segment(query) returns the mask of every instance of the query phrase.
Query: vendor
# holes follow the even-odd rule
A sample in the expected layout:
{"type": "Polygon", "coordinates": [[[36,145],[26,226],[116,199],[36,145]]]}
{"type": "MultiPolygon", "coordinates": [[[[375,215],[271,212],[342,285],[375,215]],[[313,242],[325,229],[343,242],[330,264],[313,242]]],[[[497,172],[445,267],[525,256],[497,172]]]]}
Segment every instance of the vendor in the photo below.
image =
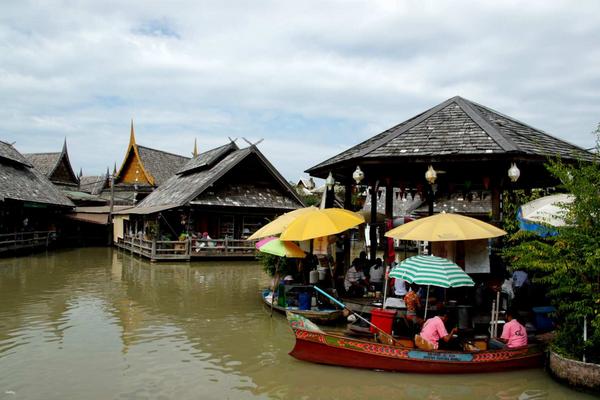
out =
{"type": "Polygon", "coordinates": [[[351,297],[363,297],[368,286],[368,282],[363,272],[362,263],[358,258],[353,261],[352,265],[346,273],[344,283],[345,290],[347,295],[351,297]]]}
{"type": "Polygon", "coordinates": [[[434,349],[438,349],[440,338],[443,342],[448,343],[452,337],[458,330],[456,327],[452,329],[450,333],[447,332],[445,325],[448,319],[448,315],[445,309],[438,310],[438,315],[427,320],[424,324],[420,334],[421,338],[428,342],[432,347],[434,349]]]}
{"type": "Polygon", "coordinates": [[[504,325],[501,337],[497,339],[493,338],[490,339],[489,343],[490,349],[499,349],[505,347],[511,348],[527,346],[528,340],[526,329],[518,320],[514,318],[515,312],[509,310],[506,314],[506,318],[508,322],[504,325]]]}

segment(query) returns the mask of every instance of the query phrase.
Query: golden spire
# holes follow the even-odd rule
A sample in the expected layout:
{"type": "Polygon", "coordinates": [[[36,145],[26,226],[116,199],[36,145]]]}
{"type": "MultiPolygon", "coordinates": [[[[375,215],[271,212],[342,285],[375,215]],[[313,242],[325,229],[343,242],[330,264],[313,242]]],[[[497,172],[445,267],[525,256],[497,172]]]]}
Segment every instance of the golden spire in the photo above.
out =
{"type": "Polygon", "coordinates": [[[192,152],[193,157],[197,157],[198,155],[197,144],[197,140],[195,137],[194,141],[194,145],[193,154],[192,152]]]}
{"type": "Polygon", "coordinates": [[[133,119],[131,119],[130,139],[129,146],[135,145],[135,137],[134,130],[133,119]]]}

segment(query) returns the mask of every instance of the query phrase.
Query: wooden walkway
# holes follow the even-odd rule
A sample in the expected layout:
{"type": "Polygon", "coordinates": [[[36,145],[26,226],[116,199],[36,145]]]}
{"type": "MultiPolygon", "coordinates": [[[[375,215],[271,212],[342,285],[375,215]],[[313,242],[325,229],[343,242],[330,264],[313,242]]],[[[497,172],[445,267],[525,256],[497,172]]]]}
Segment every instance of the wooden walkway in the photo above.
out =
{"type": "Polygon", "coordinates": [[[55,241],[56,235],[56,231],[35,231],[31,232],[19,232],[7,234],[0,234],[0,253],[5,253],[47,248],[55,241]]]}
{"type": "Polygon", "coordinates": [[[254,258],[256,254],[255,246],[255,242],[251,241],[230,239],[221,239],[199,240],[189,238],[183,241],[169,241],[147,240],[128,236],[118,240],[115,245],[122,249],[149,259],[152,261],[168,261],[172,260],[181,261],[189,261],[193,259],[212,258],[254,258]]]}

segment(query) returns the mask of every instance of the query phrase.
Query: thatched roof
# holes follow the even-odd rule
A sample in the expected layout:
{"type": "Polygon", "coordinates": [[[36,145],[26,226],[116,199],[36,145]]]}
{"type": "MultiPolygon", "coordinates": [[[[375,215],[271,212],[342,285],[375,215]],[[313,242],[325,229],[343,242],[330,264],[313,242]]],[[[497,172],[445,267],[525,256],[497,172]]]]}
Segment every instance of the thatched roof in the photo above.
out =
{"type": "Polygon", "coordinates": [[[138,207],[149,207],[165,205],[181,206],[189,204],[211,206],[233,206],[278,209],[294,209],[304,205],[292,187],[268,161],[254,145],[240,150],[233,142],[229,144],[200,154],[191,160],[175,175],[170,178],[139,203],[138,207]],[[248,174],[243,164],[245,162],[252,162],[253,168],[252,174],[261,175],[261,182],[253,182],[252,179],[229,180],[227,184],[221,184],[220,180],[228,174],[236,174],[241,177],[248,174]],[[267,175],[271,183],[265,183],[267,175]]]}
{"type": "Polygon", "coordinates": [[[0,141],[0,202],[8,199],[22,201],[34,202],[54,205],[72,207],[73,203],[56,187],[48,180],[44,174],[36,169],[10,144],[0,141]]]}
{"type": "Polygon", "coordinates": [[[78,180],[74,172],[68,156],[67,144],[65,139],[61,152],[39,153],[28,153],[24,155],[34,167],[44,174],[47,178],[56,183],[76,185],[78,184],[78,180]]]}
{"type": "Polygon", "coordinates": [[[407,162],[418,160],[422,162],[437,162],[454,158],[479,160],[483,156],[490,158],[500,155],[521,156],[528,158],[544,159],[550,156],[559,156],[565,159],[580,158],[586,160],[592,160],[591,153],[581,148],[487,107],[457,96],[450,99],[359,144],[307,170],[314,176],[325,177],[329,171],[344,163],[356,165],[359,161],[396,160],[407,162]]]}

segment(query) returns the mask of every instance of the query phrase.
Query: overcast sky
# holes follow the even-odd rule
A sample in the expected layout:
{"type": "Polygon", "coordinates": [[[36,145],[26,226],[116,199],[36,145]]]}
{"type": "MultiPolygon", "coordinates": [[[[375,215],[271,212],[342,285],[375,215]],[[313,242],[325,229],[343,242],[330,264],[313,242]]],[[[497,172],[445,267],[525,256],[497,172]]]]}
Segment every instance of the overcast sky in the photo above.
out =
{"type": "Polygon", "coordinates": [[[600,1],[344,1],[168,1],[43,1],[5,0],[0,2],[0,140],[11,142],[22,152],[59,151],[66,136],[72,163],[77,171],[82,167],[85,175],[102,173],[108,165],[121,164],[128,141],[130,119],[134,119],[138,144],[189,156],[196,137],[201,151],[226,143],[228,138],[266,139],[259,147],[288,180],[300,178],[305,169],[455,95],[476,101],[585,148],[595,145],[592,132],[600,121],[600,1]]]}

